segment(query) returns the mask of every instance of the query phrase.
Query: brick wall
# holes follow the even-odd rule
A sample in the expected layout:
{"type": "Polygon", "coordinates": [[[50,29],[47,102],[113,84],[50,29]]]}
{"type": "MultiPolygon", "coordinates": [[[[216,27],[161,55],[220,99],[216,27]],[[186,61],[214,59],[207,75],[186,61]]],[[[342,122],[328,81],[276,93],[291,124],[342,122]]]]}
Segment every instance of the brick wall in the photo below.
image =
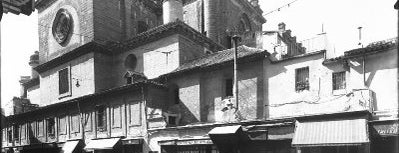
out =
{"type": "Polygon", "coordinates": [[[106,0],[108,1],[100,0],[93,0],[93,16],[94,32],[95,40],[103,41],[107,40],[116,41],[120,41],[121,39],[122,25],[121,13],[119,9],[120,1],[116,0],[106,0]]]}
{"type": "Polygon", "coordinates": [[[39,24],[39,30],[38,28],[39,36],[39,57],[40,63],[43,63],[61,55],[70,51],[78,47],[83,44],[93,40],[94,35],[93,30],[93,19],[92,0],[82,1],[64,0],[66,1],[57,1],[47,7],[43,10],[39,10],[38,20],[39,24]],[[69,41],[66,46],[62,46],[57,43],[53,37],[52,32],[52,28],[54,19],[57,12],[60,8],[66,9],[70,12],[73,19],[73,33],[69,41]]]}
{"type": "MultiPolygon", "coordinates": [[[[225,122],[222,110],[226,105],[221,101],[226,98],[225,91],[225,79],[229,78],[233,78],[233,69],[231,64],[231,67],[226,67],[211,71],[194,73],[171,79],[170,83],[175,84],[179,87],[180,105],[182,116],[182,124],[194,123],[199,121],[206,122],[225,122]]],[[[239,108],[241,115],[244,119],[258,119],[263,118],[264,106],[263,87],[262,61],[239,64],[238,78],[239,80],[239,108]]]]}

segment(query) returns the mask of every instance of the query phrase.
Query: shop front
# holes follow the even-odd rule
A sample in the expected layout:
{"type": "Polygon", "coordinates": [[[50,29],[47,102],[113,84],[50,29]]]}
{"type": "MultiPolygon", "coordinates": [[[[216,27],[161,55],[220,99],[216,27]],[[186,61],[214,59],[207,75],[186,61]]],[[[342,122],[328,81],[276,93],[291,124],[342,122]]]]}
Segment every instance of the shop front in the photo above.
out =
{"type": "Polygon", "coordinates": [[[182,139],[168,140],[160,141],[158,142],[161,147],[161,152],[164,153],[219,153],[219,151],[209,138],[202,138],[200,139],[182,139]]]}
{"type": "Polygon", "coordinates": [[[296,148],[298,153],[370,153],[370,143],[368,129],[368,120],[365,118],[331,118],[329,119],[322,119],[300,120],[296,122],[296,127],[294,135],[292,142],[292,146],[296,148]]]}
{"type": "Polygon", "coordinates": [[[121,153],[122,151],[121,138],[106,138],[102,139],[94,139],[89,142],[85,147],[84,149],[86,152],[99,153],[121,153]]]}
{"type": "Polygon", "coordinates": [[[371,132],[371,152],[374,153],[398,153],[399,151],[399,120],[381,120],[379,121],[372,121],[370,122],[371,132]]]}

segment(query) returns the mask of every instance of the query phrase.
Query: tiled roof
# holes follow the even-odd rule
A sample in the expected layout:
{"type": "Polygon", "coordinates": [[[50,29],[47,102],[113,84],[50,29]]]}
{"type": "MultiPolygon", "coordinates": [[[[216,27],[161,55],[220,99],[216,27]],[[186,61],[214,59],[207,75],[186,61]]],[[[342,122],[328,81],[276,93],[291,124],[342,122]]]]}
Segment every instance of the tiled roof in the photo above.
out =
{"type": "Polygon", "coordinates": [[[347,59],[355,57],[367,55],[374,54],[381,52],[387,51],[394,48],[397,48],[398,42],[397,43],[397,38],[391,38],[393,39],[382,40],[384,41],[379,41],[371,43],[367,46],[363,48],[359,48],[350,50],[345,52],[343,56],[335,57],[336,58],[326,59],[324,62],[323,60],[323,64],[332,63],[338,61],[347,59]]]}
{"type": "Polygon", "coordinates": [[[91,103],[90,99],[97,98],[105,96],[109,96],[110,94],[114,94],[135,89],[139,89],[140,87],[149,86],[162,89],[166,88],[166,85],[150,80],[143,80],[145,81],[138,82],[132,83],[134,84],[129,84],[122,86],[109,89],[98,92],[91,94],[79,97],[65,101],[41,107],[38,108],[32,111],[20,114],[13,115],[6,118],[10,118],[21,117],[40,111],[48,110],[54,108],[55,108],[61,105],[70,105],[71,103],[88,101],[88,99],[91,103]]]}
{"type": "MultiPolygon", "coordinates": [[[[228,64],[232,64],[234,56],[234,48],[230,49],[229,49],[221,51],[211,54],[195,59],[188,61],[184,63],[179,67],[175,70],[170,73],[166,74],[166,76],[168,76],[183,73],[188,71],[201,69],[208,68],[219,65],[228,64]]],[[[239,61],[247,59],[262,58],[269,55],[267,51],[255,48],[253,48],[245,46],[239,46],[238,48],[237,46],[238,59],[239,61]]]]}
{"type": "Polygon", "coordinates": [[[211,48],[215,50],[221,50],[225,48],[216,43],[207,37],[191,27],[183,22],[179,20],[176,20],[176,21],[161,25],[157,27],[150,29],[147,31],[139,34],[131,39],[128,40],[124,42],[119,46],[125,48],[123,49],[116,49],[122,51],[124,51],[123,50],[135,48],[142,45],[170,36],[174,34],[180,34],[185,36],[195,41],[196,42],[205,44],[211,48]]]}
{"type": "Polygon", "coordinates": [[[392,48],[397,47],[397,38],[394,38],[386,40],[380,41],[379,41],[371,43],[367,46],[363,48],[360,48],[347,51],[344,54],[344,56],[348,57],[349,56],[353,56],[367,54],[371,54],[388,50],[392,48]]]}

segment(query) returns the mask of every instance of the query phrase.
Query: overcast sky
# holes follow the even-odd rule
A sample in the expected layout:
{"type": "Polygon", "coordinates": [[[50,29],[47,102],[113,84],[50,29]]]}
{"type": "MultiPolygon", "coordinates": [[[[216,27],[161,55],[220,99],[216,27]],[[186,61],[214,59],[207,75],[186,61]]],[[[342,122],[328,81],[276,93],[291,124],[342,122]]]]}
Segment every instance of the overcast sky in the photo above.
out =
{"type": "MultiPolygon", "coordinates": [[[[278,8],[295,0],[259,0],[262,8],[265,14],[271,11],[277,10],[265,16],[267,21],[262,30],[277,30],[277,24],[285,21],[287,29],[292,30],[292,35],[297,36],[298,40],[303,40],[314,36],[322,32],[322,25],[324,25],[324,30],[327,34],[330,43],[339,53],[357,47],[358,33],[357,27],[362,26],[362,32],[364,44],[370,42],[392,38],[397,36],[397,20],[398,12],[394,10],[393,6],[396,0],[298,0],[288,6],[283,7],[278,12],[278,8]]],[[[11,100],[13,96],[20,96],[20,87],[19,82],[20,76],[30,76],[29,56],[38,50],[37,11],[30,16],[8,14],[4,14],[1,23],[1,80],[1,95],[2,105],[11,100]]]]}

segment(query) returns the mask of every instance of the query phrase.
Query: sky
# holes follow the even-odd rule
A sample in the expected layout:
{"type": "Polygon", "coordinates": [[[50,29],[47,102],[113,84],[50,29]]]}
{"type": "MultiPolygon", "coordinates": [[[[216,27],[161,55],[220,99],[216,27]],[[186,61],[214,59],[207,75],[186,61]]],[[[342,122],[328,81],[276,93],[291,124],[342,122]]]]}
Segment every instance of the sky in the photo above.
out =
{"type": "MultiPolygon", "coordinates": [[[[298,41],[313,37],[322,32],[322,26],[327,35],[330,45],[334,47],[337,52],[342,53],[347,50],[357,48],[358,38],[358,26],[362,27],[362,34],[363,44],[395,37],[397,36],[397,22],[398,12],[392,8],[396,0],[295,0],[258,0],[264,13],[267,21],[263,26],[263,31],[277,30],[278,23],[283,22],[286,24],[286,29],[292,30],[292,35],[297,37],[298,41]],[[277,8],[285,5],[278,12],[277,8]],[[287,6],[288,3],[292,3],[287,6]]],[[[29,16],[22,15],[4,14],[0,23],[1,25],[1,98],[3,106],[15,96],[20,96],[20,86],[19,82],[20,76],[30,76],[31,69],[28,63],[30,55],[39,49],[38,36],[38,20],[37,11],[29,16]]]]}

